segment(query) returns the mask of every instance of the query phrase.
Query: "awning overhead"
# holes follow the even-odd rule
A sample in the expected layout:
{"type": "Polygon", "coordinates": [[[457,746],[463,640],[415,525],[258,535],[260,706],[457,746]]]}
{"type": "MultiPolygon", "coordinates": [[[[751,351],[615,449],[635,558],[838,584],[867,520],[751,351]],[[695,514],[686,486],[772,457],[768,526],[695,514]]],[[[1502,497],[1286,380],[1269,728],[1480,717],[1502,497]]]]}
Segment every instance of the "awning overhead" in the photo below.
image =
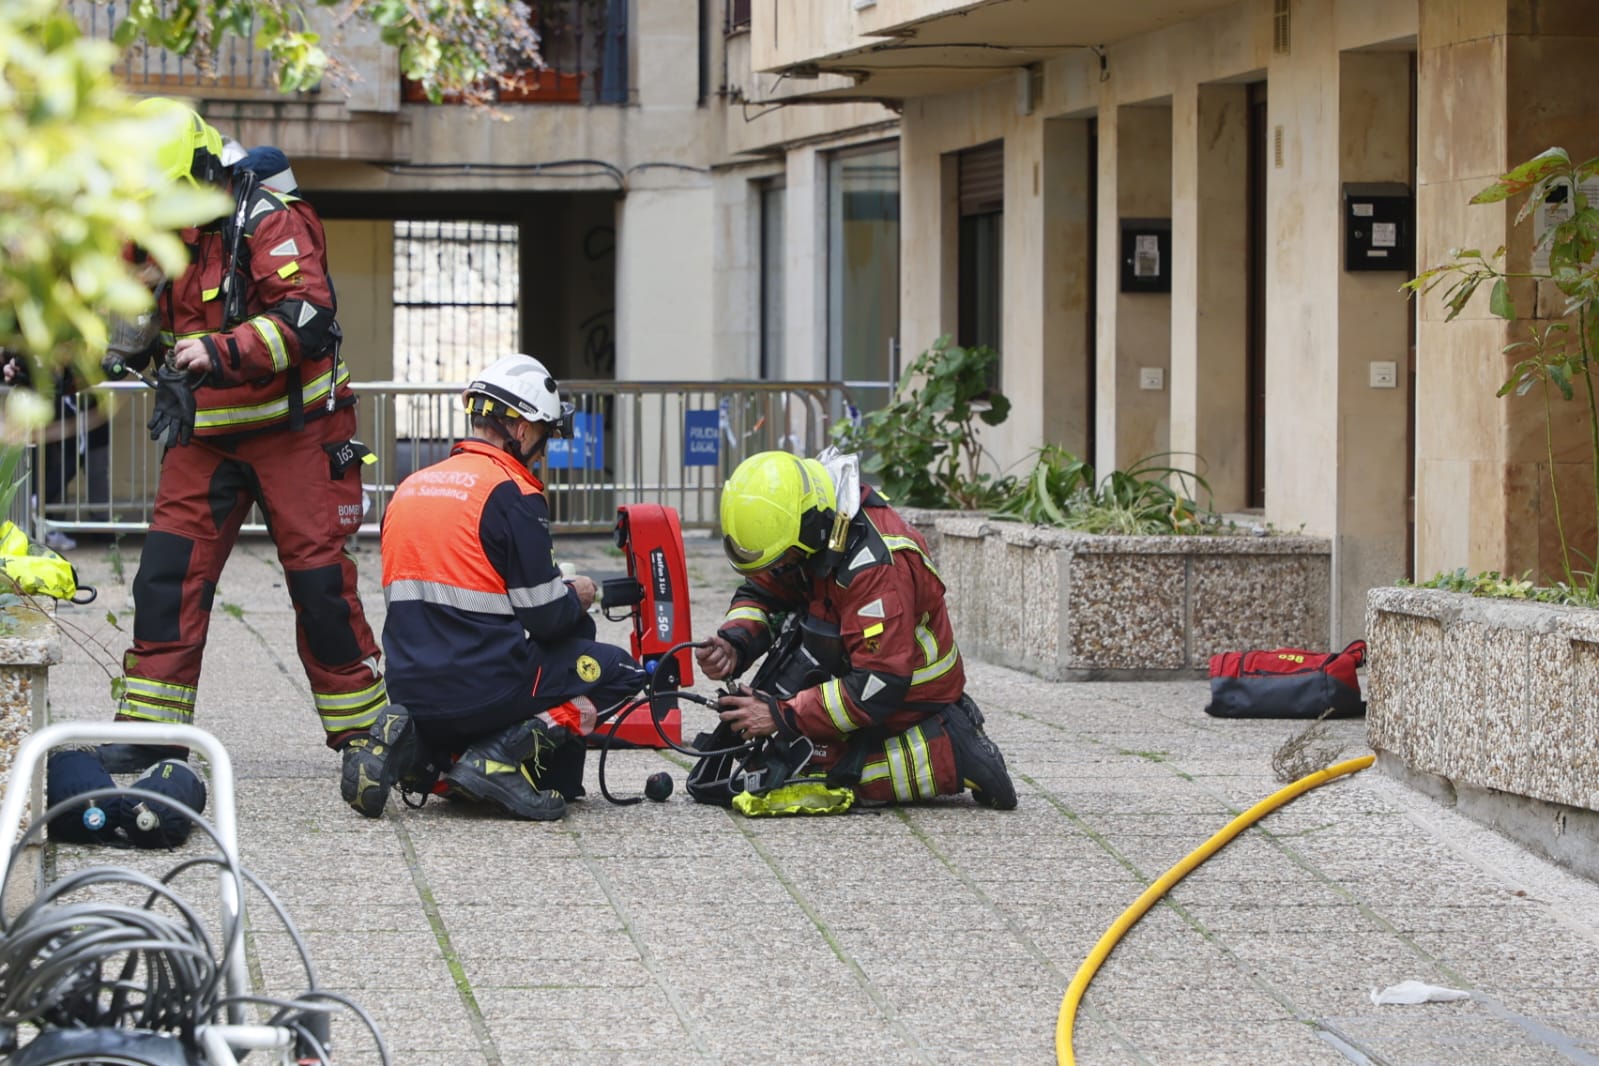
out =
{"type": "Polygon", "coordinates": [[[885,0],[882,11],[867,9],[857,19],[868,29],[859,46],[784,67],[790,79],[785,95],[820,100],[868,99],[895,100],[972,88],[1016,68],[1044,61],[1074,49],[1104,45],[1188,20],[1229,5],[1237,0],[1149,0],[1119,4],[1102,0],[986,0],[980,3],[961,3],[950,0],[885,0]],[[842,74],[854,80],[851,86],[817,83],[812,91],[803,80],[820,74],[842,74]]]}

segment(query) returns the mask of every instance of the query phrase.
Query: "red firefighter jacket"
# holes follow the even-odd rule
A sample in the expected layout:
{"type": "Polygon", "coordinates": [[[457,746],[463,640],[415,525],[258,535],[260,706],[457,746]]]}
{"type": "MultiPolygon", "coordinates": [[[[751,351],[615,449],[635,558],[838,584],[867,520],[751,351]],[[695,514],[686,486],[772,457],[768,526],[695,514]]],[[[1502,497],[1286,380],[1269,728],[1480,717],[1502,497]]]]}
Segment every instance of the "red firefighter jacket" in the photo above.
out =
{"type": "Polygon", "coordinates": [[[532,677],[535,691],[543,659],[540,644],[571,637],[594,638],[595,626],[555,564],[543,485],[504,451],[482,440],[468,439],[456,445],[447,459],[411,474],[400,484],[386,509],[381,530],[382,578],[387,609],[383,638],[388,695],[420,717],[460,712],[500,703],[518,690],[525,695],[532,677]]]}
{"type": "Polygon", "coordinates": [[[180,235],[190,251],[190,266],[171,284],[158,303],[162,316],[162,342],[168,347],[184,337],[203,337],[212,357],[213,373],[197,391],[196,437],[217,436],[261,431],[290,423],[290,398],[298,391],[307,418],[354,402],[346,369],[335,357],[336,303],[328,273],[323,228],[313,209],[305,201],[257,185],[244,207],[241,277],[245,285],[245,318],[230,325],[224,321],[224,280],[228,267],[229,235],[234,214],[204,227],[184,229],[180,235]]]}
{"type": "Polygon", "coordinates": [[[842,560],[828,573],[815,577],[798,568],[786,574],[775,569],[754,574],[736,591],[720,632],[739,649],[741,670],[771,645],[775,615],[796,609],[839,627],[848,662],[841,675],[800,693],[780,705],[778,729],[824,742],[834,739],[848,740],[860,730],[896,733],[961,697],[966,679],[944,599],[945,588],[931,562],[924,539],[869,488],[862,487],[862,507],[854,518],[842,560]]]}

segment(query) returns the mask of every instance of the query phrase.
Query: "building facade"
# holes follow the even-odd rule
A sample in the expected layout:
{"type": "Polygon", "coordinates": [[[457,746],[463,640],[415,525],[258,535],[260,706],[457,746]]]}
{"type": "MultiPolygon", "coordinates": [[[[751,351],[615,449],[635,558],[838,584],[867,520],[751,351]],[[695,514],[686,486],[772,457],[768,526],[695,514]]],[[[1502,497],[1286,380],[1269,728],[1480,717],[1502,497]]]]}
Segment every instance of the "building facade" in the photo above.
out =
{"type": "MultiPolygon", "coordinates": [[[[1022,471],[1041,444],[1060,444],[1108,471],[1160,453],[1206,477],[1217,508],[1334,541],[1334,644],[1361,634],[1367,588],[1450,568],[1553,572],[1558,556],[1539,398],[1498,399],[1513,333],[1481,303],[1447,325],[1438,300],[1408,301],[1400,285],[1456,247],[1509,247],[1512,268],[1531,261],[1531,232],[1513,224],[1519,204],[1467,207],[1469,197],[1512,165],[1558,143],[1580,156],[1599,153],[1599,127],[1583,103],[1599,8],[1586,0],[1168,0],[1116,6],[1077,0],[568,0],[540,6],[549,69],[490,115],[408,94],[391,49],[352,37],[337,46],[357,81],[287,100],[269,93],[259,72],[188,80],[129,66],[133,89],[191,94],[218,126],[246,144],[278,144],[327,220],[349,359],[366,376],[449,380],[465,357],[513,342],[568,379],[842,379],[863,407],[879,402],[901,366],[941,335],[996,347],[1012,416],[984,438],[997,470],[1022,471]],[[453,320],[498,326],[436,337],[453,320]],[[415,281],[426,275],[465,282],[459,292],[415,281]]],[[[1584,420],[1574,409],[1556,430],[1557,471],[1570,524],[1586,484],[1584,420]]]]}

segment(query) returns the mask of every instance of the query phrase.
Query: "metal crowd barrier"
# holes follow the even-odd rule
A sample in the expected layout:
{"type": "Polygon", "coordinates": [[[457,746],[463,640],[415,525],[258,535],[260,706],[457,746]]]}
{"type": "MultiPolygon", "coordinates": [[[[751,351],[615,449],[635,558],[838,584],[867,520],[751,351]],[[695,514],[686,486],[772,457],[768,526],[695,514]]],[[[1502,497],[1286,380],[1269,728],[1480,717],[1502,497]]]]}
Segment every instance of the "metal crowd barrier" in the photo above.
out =
{"type": "MultiPolygon", "coordinates": [[[[572,439],[554,442],[538,474],[546,485],[554,532],[604,532],[613,528],[618,504],[649,501],[675,507],[685,528],[709,528],[716,525],[722,484],[741,459],[759,451],[779,448],[813,455],[829,442],[832,424],[851,410],[847,389],[838,382],[650,382],[572,381],[562,383],[562,396],[575,405],[572,439]]],[[[144,533],[151,519],[161,452],[144,428],[151,412],[151,391],[142,383],[125,381],[100,384],[78,399],[79,418],[43,429],[34,449],[41,458],[34,482],[36,532],[66,535],[144,533]],[[76,470],[69,481],[61,475],[67,466],[76,470]]],[[[458,384],[419,385],[388,381],[359,383],[358,436],[379,459],[362,472],[367,502],[360,534],[376,535],[389,497],[408,473],[443,458],[468,429],[458,384]]],[[[244,532],[266,532],[258,510],[247,519],[244,532]]]]}

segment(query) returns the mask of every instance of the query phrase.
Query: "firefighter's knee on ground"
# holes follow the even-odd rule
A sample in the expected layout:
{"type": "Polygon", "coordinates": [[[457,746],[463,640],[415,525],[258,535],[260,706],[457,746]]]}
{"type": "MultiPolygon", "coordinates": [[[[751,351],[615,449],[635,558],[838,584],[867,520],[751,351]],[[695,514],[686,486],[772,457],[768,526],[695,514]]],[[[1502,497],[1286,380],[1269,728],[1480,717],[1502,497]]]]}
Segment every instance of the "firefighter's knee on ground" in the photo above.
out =
{"type": "Polygon", "coordinates": [[[362,651],[351,622],[351,608],[345,593],[343,567],[337,563],[312,569],[285,572],[286,582],[311,654],[320,662],[329,666],[338,666],[352,662],[362,657],[362,651]]]}

